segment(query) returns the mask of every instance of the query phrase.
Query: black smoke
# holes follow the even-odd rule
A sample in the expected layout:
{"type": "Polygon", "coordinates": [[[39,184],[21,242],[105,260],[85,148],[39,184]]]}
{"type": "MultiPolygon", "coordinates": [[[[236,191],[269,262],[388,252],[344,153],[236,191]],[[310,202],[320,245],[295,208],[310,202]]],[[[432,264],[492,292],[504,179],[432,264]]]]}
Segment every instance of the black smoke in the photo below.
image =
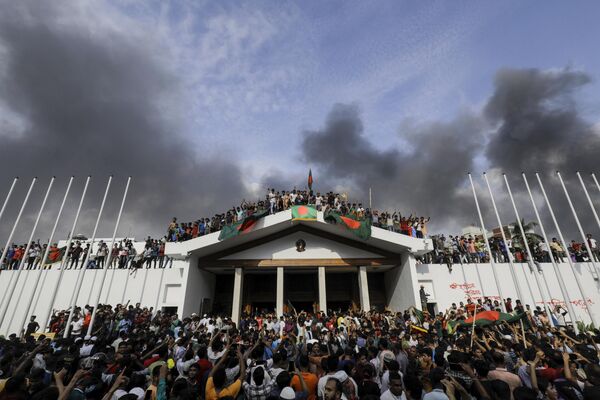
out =
{"type": "MultiPolygon", "coordinates": [[[[164,61],[169,58],[156,56],[161,52],[160,44],[146,42],[139,34],[128,34],[126,29],[112,29],[67,17],[69,10],[54,3],[20,2],[4,2],[0,16],[0,46],[2,50],[2,73],[0,81],[0,103],[5,105],[4,112],[19,123],[4,123],[0,135],[1,182],[10,182],[14,174],[24,177],[12,202],[17,204],[23,197],[26,184],[35,175],[43,178],[22,226],[29,226],[40,202],[42,188],[52,174],[60,177],[53,200],[54,210],[65,186],[67,176],[77,175],[77,185],[68,204],[67,216],[72,216],[85,176],[92,174],[93,183],[86,203],[83,223],[78,231],[90,235],[108,174],[115,174],[115,182],[100,237],[105,237],[112,232],[112,226],[127,176],[134,176],[120,235],[162,234],[171,217],[179,216],[183,221],[222,209],[222,200],[241,198],[244,194],[241,172],[236,164],[223,159],[199,158],[197,154],[205,153],[206,148],[196,148],[180,134],[184,128],[179,110],[187,109],[179,78],[164,61]]],[[[17,211],[14,204],[2,221],[2,232],[6,235],[17,211]]],[[[52,214],[45,223],[44,233],[50,230],[52,214]]],[[[62,237],[70,225],[70,218],[65,218],[62,237]]]]}
{"type": "MultiPolygon", "coordinates": [[[[469,224],[479,224],[466,173],[472,171],[488,229],[497,225],[480,172],[490,170],[493,189],[500,211],[503,224],[516,221],[500,172],[508,175],[522,217],[529,221],[535,218],[520,175],[523,170],[530,174],[530,183],[537,194],[534,172],[541,173],[562,226],[568,237],[580,239],[554,171],[562,171],[586,230],[597,234],[598,230],[574,172],[585,171],[585,179],[595,199],[599,197],[587,173],[598,170],[597,154],[600,149],[600,136],[591,123],[581,116],[575,97],[576,90],[590,82],[591,78],[583,72],[567,70],[547,71],[536,69],[502,69],[496,74],[494,90],[480,113],[463,113],[450,122],[436,122],[419,125],[401,124],[398,142],[376,148],[365,133],[359,109],[356,105],[337,104],[330,113],[322,130],[304,132],[302,155],[307,163],[318,166],[317,174],[325,176],[327,185],[339,184],[350,191],[355,199],[367,201],[369,187],[373,190],[375,208],[432,216],[432,227],[436,230],[456,229],[469,224]]],[[[554,233],[547,213],[543,213],[547,230],[554,233]]]]}

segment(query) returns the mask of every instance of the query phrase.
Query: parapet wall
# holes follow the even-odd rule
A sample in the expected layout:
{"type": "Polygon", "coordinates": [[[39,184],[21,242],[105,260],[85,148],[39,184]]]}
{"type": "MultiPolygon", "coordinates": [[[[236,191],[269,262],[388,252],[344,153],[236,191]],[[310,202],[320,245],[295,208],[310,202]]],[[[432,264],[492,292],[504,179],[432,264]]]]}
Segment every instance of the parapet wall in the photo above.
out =
{"type": "MultiPolygon", "coordinates": [[[[475,299],[485,296],[495,299],[500,297],[495,282],[491,264],[486,264],[454,264],[451,273],[445,264],[421,264],[416,266],[417,278],[420,284],[424,285],[427,293],[431,295],[428,300],[435,303],[438,311],[444,311],[454,303],[465,302],[469,296],[475,299]]],[[[591,263],[575,263],[574,272],[568,263],[560,263],[558,267],[565,283],[566,288],[575,312],[575,319],[591,323],[585,307],[591,307],[592,313],[600,318],[600,282],[596,280],[596,274],[591,263]],[[578,287],[573,272],[578,275],[584,292],[583,297],[578,287]]],[[[510,298],[514,301],[520,298],[524,304],[537,305],[542,306],[542,299],[534,277],[527,264],[519,263],[513,263],[515,275],[523,296],[519,297],[508,263],[494,264],[497,270],[499,284],[504,298],[510,298]]],[[[540,264],[544,276],[538,274],[540,283],[546,300],[561,304],[565,302],[559,285],[559,281],[551,263],[540,264]]]]}

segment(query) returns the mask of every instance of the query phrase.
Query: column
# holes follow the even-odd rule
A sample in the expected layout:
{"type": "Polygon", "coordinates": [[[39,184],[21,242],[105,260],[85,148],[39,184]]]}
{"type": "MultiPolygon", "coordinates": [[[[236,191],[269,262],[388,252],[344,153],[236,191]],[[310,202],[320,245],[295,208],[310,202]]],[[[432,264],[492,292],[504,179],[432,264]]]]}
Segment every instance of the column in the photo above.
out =
{"type": "Polygon", "coordinates": [[[370,311],[370,306],[369,291],[367,275],[367,270],[365,266],[361,266],[358,271],[359,285],[359,291],[361,307],[362,311],[370,311]]]}
{"type": "Polygon", "coordinates": [[[402,254],[401,259],[401,264],[385,272],[384,278],[385,282],[385,288],[387,296],[387,306],[394,312],[400,312],[407,309],[412,306],[420,307],[419,285],[416,267],[416,259],[411,253],[407,252],[402,254]]]}
{"type": "Polygon", "coordinates": [[[318,267],[318,279],[319,301],[319,311],[327,312],[326,288],[326,276],[325,267],[318,267]]]}
{"type": "Polygon", "coordinates": [[[276,275],[276,313],[278,317],[283,316],[284,296],[284,267],[277,267],[276,275]]]}
{"type": "Polygon", "coordinates": [[[235,268],[234,277],[233,299],[232,302],[232,321],[239,325],[240,318],[242,309],[243,281],[243,268],[235,268]]]}

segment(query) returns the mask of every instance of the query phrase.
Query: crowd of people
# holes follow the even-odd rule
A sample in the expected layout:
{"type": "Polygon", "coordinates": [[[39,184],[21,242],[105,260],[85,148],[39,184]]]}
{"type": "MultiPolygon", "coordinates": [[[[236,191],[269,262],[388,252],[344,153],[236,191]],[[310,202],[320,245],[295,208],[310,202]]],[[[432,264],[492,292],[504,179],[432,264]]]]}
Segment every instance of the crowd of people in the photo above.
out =
{"type": "MultiPolygon", "coordinates": [[[[481,235],[477,236],[469,235],[449,235],[446,239],[445,235],[435,235],[431,237],[433,243],[434,251],[422,257],[420,261],[424,263],[448,264],[450,269],[453,264],[483,263],[491,261],[486,246],[481,235]]],[[[600,257],[600,249],[596,241],[591,234],[586,234],[586,240],[592,254],[588,253],[586,244],[572,240],[567,247],[554,236],[549,245],[544,240],[527,240],[534,262],[549,262],[553,261],[563,263],[568,256],[573,262],[599,261],[600,257]]],[[[503,238],[494,236],[488,239],[494,263],[505,263],[509,261],[509,251],[513,260],[517,262],[526,262],[528,257],[526,250],[519,240],[518,244],[508,237],[505,244],[503,238]]]]}
{"type": "Polygon", "coordinates": [[[23,337],[15,335],[0,339],[0,399],[159,399],[228,399],[340,400],[367,399],[397,400],[496,399],[500,400],[569,399],[600,399],[599,330],[576,334],[571,326],[553,324],[542,309],[531,310],[517,301],[514,306],[507,298],[507,308],[522,317],[523,324],[466,325],[451,332],[451,321],[465,320],[475,312],[499,309],[499,303],[484,298],[477,303],[468,301],[435,316],[423,311],[419,320],[416,312],[332,311],[325,313],[292,312],[282,316],[269,313],[244,314],[238,324],[225,316],[192,314],[184,319],[137,305],[99,305],[92,335],[86,335],[92,311],[90,307],[76,308],[69,337],[62,338],[68,311],[54,312],[48,330],[41,329],[33,316],[23,337]]]}
{"type": "Polygon", "coordinates": [[[143,250],[137,251],[132,240],[126,238],[114,243],[111,253],[109,254],[110,243],[101,240],[92,247],[89,242],[82,240],[73,240],[68,247],[59,247],[58,243],[53,243],[50,247],[46,261],[43,266],[41,264],[47,249],[47,244],[41,245],[39,241],[33,242],[28,246],[13,244],[8,250],[0,268],[4,270],[16,270],[23,264],[23,269],[30,270],[34,269],[63,268],[68,270],[85,268],[92,269],[98,269],[106,267],[122,269],[157,268],[172,267],[172,259],[165,255],[165,239],[159,240],[148,237],[145,242],[143,250]],[[92,254],[88,254],[92,248],[92,254]],[[105,264],[110,261],[110,265],[105,264]]]}
{"type": "Polygon", "coordinates": [[[324,193],[307,190],[276,191],[275,189],[269,188],[264,198],[255,202],[249,202],[244,199],[239,206],[232,207],[223,213],[215,215],[211,218],[201,218],[192,222],[180,222],[174,217],[167,229],[167,240],[173,242],[184,241],[221,230],[223,226],[234,224],[253,214],[266,212],[272,214],[289,209],[296,205],[312,205],[319,211],[333,210],[345,216],[351,216],[356,219],[361,220],[369,219],[374,226],[419,238],[427,238],[427,224],[430,219],[429,217],[403,216],[398,212],[385,212],[371,209],[360,202],[350,202],[347,195],[333,192],[324,193]]]}

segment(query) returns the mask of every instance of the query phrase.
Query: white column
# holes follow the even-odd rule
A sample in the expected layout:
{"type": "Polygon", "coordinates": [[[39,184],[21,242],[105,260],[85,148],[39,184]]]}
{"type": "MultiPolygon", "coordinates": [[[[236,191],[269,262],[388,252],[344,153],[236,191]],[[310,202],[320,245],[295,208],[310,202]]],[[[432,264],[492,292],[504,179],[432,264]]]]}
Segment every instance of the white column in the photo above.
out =
{"type": "Polygon", "coordinates": [[[318,267],[318,279],[319,301],[319,311],[327,312],[326,286],[326,276],[325,267],[318,267]]]}
{"type": "Polygon", "coordinates": [[[367,275],[367,270],[365,266],[361,266],[358,271],[359,279],[359,292],[360,296],[361,308],[364,311],[370,311],[370,304],[369,291],[367,275]]]}
{"type": "Polygon", "coordinates": [[[283,316],[284,298],[284,267],[277,267],[276,274],[276,311],[277,317],[283,316]]]}
{"type": "Polygon", "coordinates": [[[233,299],[232,302],[232,319],[238,326],[239,324],[242,308],[243,282],[243,268],[235,268],[234,277],[233,299]]]}

